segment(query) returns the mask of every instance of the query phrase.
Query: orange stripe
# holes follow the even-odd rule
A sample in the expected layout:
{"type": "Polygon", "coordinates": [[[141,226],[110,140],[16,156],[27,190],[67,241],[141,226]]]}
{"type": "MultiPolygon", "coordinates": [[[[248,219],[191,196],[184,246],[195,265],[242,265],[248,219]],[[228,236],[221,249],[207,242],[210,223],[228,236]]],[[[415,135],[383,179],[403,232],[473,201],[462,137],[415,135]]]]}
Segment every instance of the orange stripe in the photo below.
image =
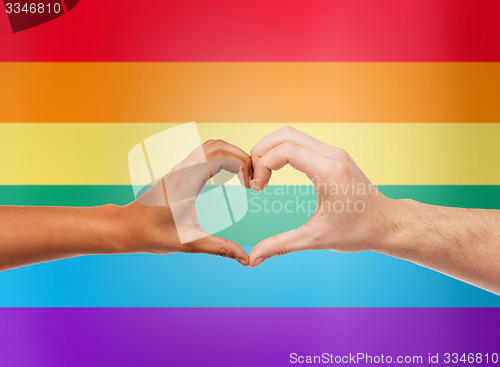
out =
{"type": "Polygon", "coordinates": [[[0,94],[0,122],[182,122],[195,120],[199,122],[449,122],[500,122],[500,63],[1,63],[2,87],[0,94]]]}

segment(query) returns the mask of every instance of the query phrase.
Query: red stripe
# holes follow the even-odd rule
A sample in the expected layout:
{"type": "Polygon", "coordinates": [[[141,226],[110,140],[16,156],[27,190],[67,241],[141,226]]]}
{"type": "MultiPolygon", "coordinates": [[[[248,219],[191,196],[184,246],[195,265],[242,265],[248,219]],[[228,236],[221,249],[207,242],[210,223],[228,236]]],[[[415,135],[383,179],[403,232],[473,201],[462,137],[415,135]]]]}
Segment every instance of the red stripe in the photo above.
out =
{"type": "Polygon", "coordinates": [[[500,1],[496,0],[300,0],[206,0],[150,1],[124,0],[120,1],[82,0],[73,10],[57,19],[34,29],[12,34],[5,14],[0,14],[0,61],[500,61],[500,1]]]}

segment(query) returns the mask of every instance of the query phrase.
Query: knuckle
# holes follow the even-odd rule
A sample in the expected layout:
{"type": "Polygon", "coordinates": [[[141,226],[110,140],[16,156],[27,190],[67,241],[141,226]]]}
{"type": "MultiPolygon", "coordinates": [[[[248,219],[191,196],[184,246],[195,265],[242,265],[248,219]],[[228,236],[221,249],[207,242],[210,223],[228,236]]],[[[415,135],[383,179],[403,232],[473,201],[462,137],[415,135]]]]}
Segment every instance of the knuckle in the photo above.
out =
{"type": "Polygon", "coordinates": [[[288,252],[285,246],[283,245],[277,245],[275,249],[275,256],[282,256],[287,254],[288,252]]]}
{"type": "Polygon", "coordinates": [[[250,152],[250,159],[258,157],[260,157],[260,153],[258,148],[257,150],[257,147],[253,147],[250,152]]]}
{"type": "Polygon", "coordinates": [[[345,161],[349,161],[350,157],[350,156],[347,151],[341,148],[336,148],[337,150],[337,154],[340,159],[345,161]]]}
{"type": "Polygon", "coordinates": [[[250,167],[252,163],[251,157],[248,155],[244,155],[246,156],[242,157],[243,162],[246,167],[250,167]]]}
{"type": "Polygon", "coordinates": [[[223,147],[226,143],[224,140],[220,139],[216,139],[211,141],[213,142],[212,143],[216,149],[222,149],[223,147]]]}
{"type": "Polygon", "coordinates": [[[345,162],[341,161],[334,161],[328,168],[328,173],[333,176],[339,178],[343,178],[348,176],[349,174],[349,168],[347,164],[345,162]]]}
{"type": "Polygon", "coordinates": [[[291,126],[288,125],[283,127],[280,130],[281,133],[287,136],[289,136],[295,133],[296,129],[291,126]]]}
{"type": "Polygon", "coordinates": [[[343,162],[341,162],[337,164],[337,176],[340,178],[347,178],[349,175],[349,168],[347,164],[343,162]]]}
{"type": "Polygon", "coordinates": [[[228,256],[228,249],[225,247],[223,247],[219,249],[216,254],[217,256],[224,257],[224,258],[228,256]]]}

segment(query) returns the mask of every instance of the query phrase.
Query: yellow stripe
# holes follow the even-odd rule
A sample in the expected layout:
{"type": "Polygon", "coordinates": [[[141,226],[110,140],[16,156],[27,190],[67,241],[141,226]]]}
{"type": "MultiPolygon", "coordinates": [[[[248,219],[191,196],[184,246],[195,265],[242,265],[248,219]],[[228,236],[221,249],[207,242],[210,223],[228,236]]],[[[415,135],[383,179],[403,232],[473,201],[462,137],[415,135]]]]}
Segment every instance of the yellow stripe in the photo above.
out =
{"type": "MultiPolygon", "coordinates": [[[[488,185],[500,184],[500,123],[485,124],[475,123],[436,123],[430,124],[408,123],[401,124],[389,123],[308,123],[291,125],[328,143],[346,149],[374,183],[389,185],[467,184],[488,185]]],[[[0,184],[22,185],[95,184],[129,184],[128,153],[133,146],[145,138],[175,125],[151,123],[103,124],[20,124],[6,123],[0,125],[0,135],[3,139],[0,149],[0,184]]],[[[272,123],[241,123],[237,124],[207,123],[198,125],[202,140],[213,138],[225,139],[247,151],[262,137],[284,125],[272,123]]],[[[289,168],[274,175],[272,183],[289,184],[307,183],[307,178],[289,168]]]]}
{"type": "Polygon", "coordinates": [[[0,63],[1,86],[0,93],[0,121],[7,122],[173,122],[194,120],[202,122],[382,122],[500,122],[500,87],[500,63],[406,63],[0,63]]]}

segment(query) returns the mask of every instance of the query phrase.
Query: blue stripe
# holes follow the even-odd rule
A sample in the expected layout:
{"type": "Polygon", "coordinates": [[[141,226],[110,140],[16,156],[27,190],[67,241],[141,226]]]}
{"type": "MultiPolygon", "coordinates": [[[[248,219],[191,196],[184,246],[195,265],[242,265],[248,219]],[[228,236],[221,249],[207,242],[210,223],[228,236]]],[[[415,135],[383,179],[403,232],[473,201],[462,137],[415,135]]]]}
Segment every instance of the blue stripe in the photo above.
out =
{"type": "Polygon", "coordinates": [[[192,255],[178,254],[165,256],[145,255],[90,256],[31,266],[0,273],[0,306],[5,307],[455,307],[500,307],[499,297],[422,267],[374,253],[344,254],[322,251],[291,254],[284,257],[272,259],[257,269],[243,268],[234,261],[203,255],[192,255]]]}

